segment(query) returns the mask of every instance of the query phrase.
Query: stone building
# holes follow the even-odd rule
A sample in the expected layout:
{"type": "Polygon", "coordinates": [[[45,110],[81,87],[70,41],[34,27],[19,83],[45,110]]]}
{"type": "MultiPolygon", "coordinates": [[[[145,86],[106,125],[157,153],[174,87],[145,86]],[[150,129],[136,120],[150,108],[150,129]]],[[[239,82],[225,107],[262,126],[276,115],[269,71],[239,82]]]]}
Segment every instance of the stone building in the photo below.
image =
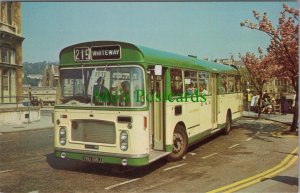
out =
{"type": "Polygon", "coordinates": [[[0,122],[5,122],[10,121],[15,123],[29,121],[26,119],[35,120],[39,120],[39,109],[31,108],[26,108],[22,105],[23,101],[22,92],[22,43],[24,39],[22,36],[21,17],[21,2],[7,2],[0,1],[0,115],[0,122]],[[31,117],[28,116],[27,110],[34,111],[30,113],[31,117]]]}
{"type": "Polygon", "coordinates": [[[22,95],[22,43],[24,39],[22,36],[21,25],[21,7],[20,2],[0,2],[0,35],[1,47],[0,56],[1,60],[0,71],[0,96],[1,98],[0,103],[17,103],[22,101],[22,97],[17,97],[22,95]]]}
{"type": "MultiPolygon", "coordinates": [[[[284,80],[279,80],[276,78],[271,78],[273,79],[269,79],[264,85],[264,86],[263,90],[271,95],[276,98],[280,98],[280,94],[290,95],[293,94],[293,88],[289,82],[290,81],[284,80]]],[[[246,67],[245,66],[242,60],[237,60],[239,61],[235,61],[234,64],[238,69],[242,69],[246,67]]],[[[253,85],[252,85],[250,81],[249,88],[252,92],[253,91],[255,90],[253,85]]]]}
{"type": "Polygon", "coordinates": [[[51,88],[53,87],[57,87],[57,84],[59,75],[58,70],[58,66],[52,64],[52,65],[49,66],[47,65],[44,70],[41,82],[42,86],[51,87],[51,88]]]}

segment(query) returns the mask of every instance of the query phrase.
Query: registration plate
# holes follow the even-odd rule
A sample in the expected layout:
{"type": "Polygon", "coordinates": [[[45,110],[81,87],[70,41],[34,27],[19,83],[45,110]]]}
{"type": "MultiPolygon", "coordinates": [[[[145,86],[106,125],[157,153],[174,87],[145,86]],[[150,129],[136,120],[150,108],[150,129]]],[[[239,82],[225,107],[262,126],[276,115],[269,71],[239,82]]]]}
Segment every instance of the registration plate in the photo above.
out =
{"type": "Polygon", "coordinates": [[[83,161],[97,163],[103,163],[102,158],[101,157],[87,156],[83,156],[83,161]]]}

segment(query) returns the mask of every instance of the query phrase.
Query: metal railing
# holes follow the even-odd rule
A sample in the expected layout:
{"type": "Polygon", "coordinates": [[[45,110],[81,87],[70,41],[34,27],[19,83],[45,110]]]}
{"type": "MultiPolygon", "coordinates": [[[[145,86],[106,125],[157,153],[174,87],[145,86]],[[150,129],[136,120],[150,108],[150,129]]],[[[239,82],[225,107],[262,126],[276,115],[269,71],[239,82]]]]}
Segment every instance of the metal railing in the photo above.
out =
{"type": "Polygon", "coordinates": [[[36,97],[22,96],[3,96],[1,97],[0,98],[0,107],[15,108],[31,106],[40,106],[39,102],[36,97]]]}

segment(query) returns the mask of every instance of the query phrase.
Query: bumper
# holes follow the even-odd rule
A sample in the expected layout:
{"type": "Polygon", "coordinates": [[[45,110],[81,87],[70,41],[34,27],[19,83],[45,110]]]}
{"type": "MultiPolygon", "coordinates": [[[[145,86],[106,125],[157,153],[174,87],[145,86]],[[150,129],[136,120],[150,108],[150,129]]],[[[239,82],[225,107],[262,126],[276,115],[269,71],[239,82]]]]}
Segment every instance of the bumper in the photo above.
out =
{"type": "Polygon", "coordinates": [[[141,166],[148,165],[149,163],[149,155],[140,155],[132,156],[115,154],[109,154],[111,155],[105,154],[105,155],[100,153],[88,152],[80,151],[76,150],[62,149],[55,149],[54,151],[55,157],[61,158],[61,153],[65,153],[65,158],[75,160],[79,160],[84,161],[84,157],[89,157],[98,158],[101,160],[101,164],[111,164],[122,165],[123,160],[127,160],[127,165],[130,166],[141,166]]]}

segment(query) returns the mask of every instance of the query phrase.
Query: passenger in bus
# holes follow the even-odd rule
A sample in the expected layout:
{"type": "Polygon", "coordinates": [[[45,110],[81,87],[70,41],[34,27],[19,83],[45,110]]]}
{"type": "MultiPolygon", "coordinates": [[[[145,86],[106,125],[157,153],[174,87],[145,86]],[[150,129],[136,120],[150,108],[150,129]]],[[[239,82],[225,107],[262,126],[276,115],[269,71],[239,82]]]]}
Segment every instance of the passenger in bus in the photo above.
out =
{"type": "Polygon", "coordinates": [[[97,80],[97,85],[94,85],[93,90],[94,88],[94,100],[95,104],[101,105],[100,104],[109,102],[109,91],[104,85],[104,79],[101,77],[100,76],[97,80]]]}
{"type": "Polygon", "coordinates": [[[195,87],[193,82],[191,82],[188,86],[187,90],[186,91],[188,95],[191,95],[195,93],[195,87]]]}
{"type": "Polygon", "coordinates": [[[121,84],[122,89],[122,93],[120,97],[121,105],[122,106],[131,106],[130,95],[130,83],[127,81],[123,81],[121,84]]]}
{"type": "Polygon", "coordinates": [[[208,91],[204,88],[203,84],[200,84],[199,88],[200,92],[200,94],[207,95],[208,95],[208,91]]]}
{"type": "Polygon", "coordinates": [[[183,83],[181,82],[179,82],[177,90],[177,94],[179,95],[183,94],[183,83]]]}

